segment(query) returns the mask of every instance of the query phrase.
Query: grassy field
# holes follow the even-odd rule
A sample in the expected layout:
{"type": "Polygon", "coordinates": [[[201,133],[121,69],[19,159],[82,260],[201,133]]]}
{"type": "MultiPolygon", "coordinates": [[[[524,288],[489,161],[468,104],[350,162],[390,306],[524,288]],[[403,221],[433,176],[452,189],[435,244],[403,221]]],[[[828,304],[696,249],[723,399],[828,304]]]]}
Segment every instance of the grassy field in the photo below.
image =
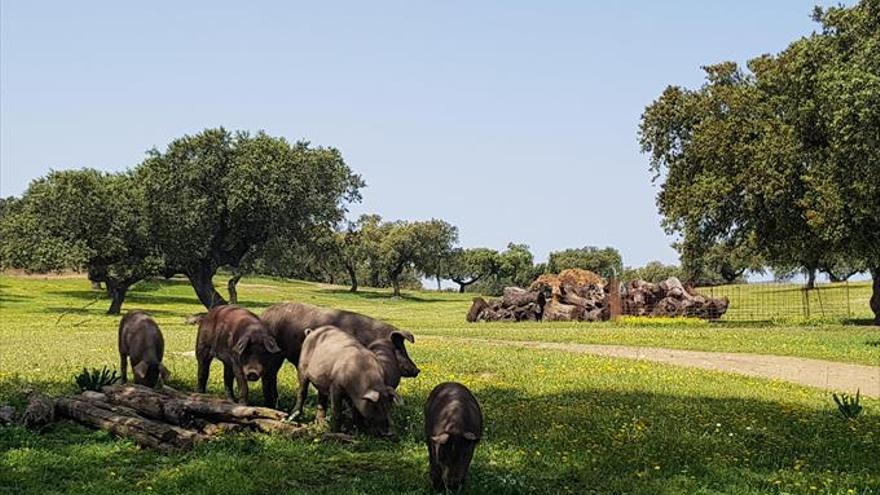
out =
{"type": "MultiPolygon", "coordinates": [[[[463,317],[470,299],[456,294],[424,292],[407,294],[403,300],[391,300],[383,290],[351,295],[341,288],[251,278],[239,287],[243,304],[257,310],[281,300],[296,300],[352,309],[378,316],[415,332],[418,341],[409,350],[424,372],[400,385],[406,404],[394,412],[399,436],[390,441],[361,437],[355,446],[284,440],[263,435],[233,435],[182,454],[160,454],[139,449],[129,442],[67,423],[59,423],[38,434],[16,427],[0,428],[0,493],[428,493],[426,452],[423,443],[421,406],[432,386],[453,379],[470,386],[482,402],[488,430],[475,458],[467,493],[822,493],[859,494],[880,493],[880,401],[863,399],[865,413],[854,423],[839,418],[826,392],[783,383],[633,361],[465,343],[453,337],[471,337],[647,345],[696,349],[774,353],[878,364],[880,332],[867,326],[777,326],[685,324],[465,324],[463,317]],[[418,340],[421,334],[447,337],[418,340]]],[[[0,277],[0,400],[20,404],[26,385],[57,394],[73,391],[72,375],[83,366],[117,365],[115,334],[118,318],[103,315],[108,303],[82,279],[4,277],[0,277]]],[[[184,281],[140,283],[125,307],[147,309],[156,316],[166,337],[166,363],[173,374],[172,386],[187,389],[195,387],[195,360],[183,354],[193,349],[196,329],[183,323],[184,316],[202,310],[184,281]]],[[[295,372],[287,365],[279,380],[283,408],[292,406],[295,372]]],[[[221,393],[219,367],[216,363],[209,390],[221,393]]]]}

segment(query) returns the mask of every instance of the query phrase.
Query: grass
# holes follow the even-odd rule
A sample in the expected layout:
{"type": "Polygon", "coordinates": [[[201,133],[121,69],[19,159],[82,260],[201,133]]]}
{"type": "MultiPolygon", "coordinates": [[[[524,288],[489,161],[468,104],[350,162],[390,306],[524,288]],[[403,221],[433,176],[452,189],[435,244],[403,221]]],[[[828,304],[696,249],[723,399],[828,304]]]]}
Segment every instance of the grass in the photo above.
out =
{"type": "MultiPolygon", "coordinates": [[[[418,339],[422,335],[589,342],[780,353],[877,364],[879,332],[868,327],[832,326],[800,327],[627,323],[623,325],[466,324],[462,320],[470,299],[457,294],[414,292],[395,302],[383,290],[351,295],[340,288],[258,279],[245,281],[240,288],[244,305],[258,309],[285,298],[354,309],[381,317],[414,331],[417,341],[409,350],[424,372],[417,378],[404,380],[400,388],[406,404],[395,412],[399,436],[390,441],[360,437],[356,446],[285,440],[265,435],[233,435],[180,454],[156,454],[100,432],[61,421],[38,434],[18,427],[0,427],[0,493],[80,493],[117,495],[131,493],[428,493],[421,407],[433,385],[452,379],[468,384],[482,402],[487,428],[474,462],[466,493],[824,493],[857,494],[880,493],[880,401],[862,398],[863,412],[855,422],[840,418],[829,393],[784,383],[642,362],[500,346],[465,345],[454,339],[418,339]]],[[[0,277],[0,400],[21,404],[23,388],[30,385],[55,394],[75,392],[73,377],[83,367],[116,366],[116,317],[103,316],[107,303],[81,279],[4,277],[0,277]]],[[[141,283],[125,306],[152,311],[166,337],[166,362],[173,375],[172,385],[186,390],[195,386],[195,361],[182,353],[193,350],[195,327],[183,325],[184,316],[201,310],[187,284],[176,281],[141,283]]],[[[283,408],[292,406],[295,372],[287,365],[279,378],[283,408]]],[[[221,393],[219,365],[214,366],[209,391],[221,393]]]]}

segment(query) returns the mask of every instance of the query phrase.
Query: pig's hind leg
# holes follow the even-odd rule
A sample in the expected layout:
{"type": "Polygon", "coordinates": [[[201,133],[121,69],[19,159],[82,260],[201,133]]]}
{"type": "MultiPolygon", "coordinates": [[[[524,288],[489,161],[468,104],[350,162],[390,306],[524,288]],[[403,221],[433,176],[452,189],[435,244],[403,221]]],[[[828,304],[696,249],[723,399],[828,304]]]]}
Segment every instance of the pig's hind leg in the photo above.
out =
{"type": "Polygon", "coordinates": [[[326,421],[326,411],[328,406],[329,398],[326,394],[323,394],[319,391],[318,393],[316,411],[316,422],[322,423],[326,421]]]}
{"type": "Polygon", "coordinates": [[[205,393],[210,371],[210,366],[213,359],[209,352],[197,354],[198,374],[197,392],[201,393],[205,393]]]}
{"type": "Polygon", "coordinates": [[[128,357],[126,354],[120,353],[120,363],[121,383],[127,383],[127,377],[128,357]]]}
{"type": "Polygon", "coordinates": [[[302,416],[303,413],[304,403],[308,393],[309,381],[305,374],[306,373],[298,373],[298,386],[297,399],[288,419],[292,420],[302,416]]]}

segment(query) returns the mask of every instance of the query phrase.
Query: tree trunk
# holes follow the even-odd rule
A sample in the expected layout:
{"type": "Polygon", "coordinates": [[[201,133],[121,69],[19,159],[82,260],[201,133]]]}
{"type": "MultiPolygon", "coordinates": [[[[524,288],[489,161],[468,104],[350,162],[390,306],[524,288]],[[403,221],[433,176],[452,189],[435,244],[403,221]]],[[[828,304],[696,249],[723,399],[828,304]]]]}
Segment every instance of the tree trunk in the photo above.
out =
{"type": "Polygon", "coordinates": [[[355,268],[352,264],[347,264],[346,269],[348,273],[350,278],[351,284],[350,292],[357,292],[358,288],[358,284],[357,273],[355,268]]]}
{"type": "Polygon", "coordinates": [[[436,277],[437,286],[437,290],[438,292],[442,290],[441,283],[441,278],[438,274],[436,277]]]}
{"type": "Polygon", "coordinates": [[[124,282],[111,282],[106,282],[108,293],[111,298],[111,304],[107,314],[114,315],[120,314],[122,305],[124,301],[127,291],[131,285],[124,282]]]}
{"type": "Polygon", "coordinates": [[[221,305],[227,304],[226,300],[217,292],[213,284],[213,276],[217,270],[207,262],[203,262],[186,273],[195,292],[201,303],[208,309],[221,305]]]}
{"type": "Polygon", "coordinates": [[[870,301],[870,306],[875,315],[874,324],[880,327],[880,267],[871,269],[873,283],[872,284],[872,295],[870,301]]]}
{"type": "Polygon", "coordinates": [[[233,273],[232,279],[231,277],[227,284],[229,296],[229,300],[231,304],[238,304],[237,284],[242,277],[242,273],[236,270],[233,273]]]}
{"type": "Polygon", "coordinates": [[[817,269],[813,268],[809,268],[807,271],[807,275],[808,277],[806,287],[809,291],[815,288],[816,274],[817,269]]]}
{"type": "Polygon", "coordinates": [[[400,291],[399,276],[392,276],[393,296],[395,298],[400,298],[401,296],[400,291]]]}
{"type": "Polygon", "coordinates": [[[451,279],[459,285],[458,293],[465,293],[466,288],[470,285],[478,281],[482,276],[478,276],[468,281],[466,281],[459,279],[451,279]]]}

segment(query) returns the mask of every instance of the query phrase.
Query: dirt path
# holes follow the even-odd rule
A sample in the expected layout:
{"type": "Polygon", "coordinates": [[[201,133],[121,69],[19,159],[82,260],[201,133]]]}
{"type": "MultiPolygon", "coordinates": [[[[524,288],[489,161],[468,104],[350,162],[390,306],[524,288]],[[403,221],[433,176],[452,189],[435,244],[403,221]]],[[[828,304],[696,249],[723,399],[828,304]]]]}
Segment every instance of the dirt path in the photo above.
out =
{"type": "Polygon", "coordinates": [[[473,341],[489,344],[554,350],[603,356],[645,360],[687,367],[736,373],[749,376],[787,381],[798,384],[830,390],[854,393],[858,390],[866,397],[880,398],[880,367],[785,356],[683,350],[647,347],[566,343],[441,337],[445,340],[473,341]]]}

